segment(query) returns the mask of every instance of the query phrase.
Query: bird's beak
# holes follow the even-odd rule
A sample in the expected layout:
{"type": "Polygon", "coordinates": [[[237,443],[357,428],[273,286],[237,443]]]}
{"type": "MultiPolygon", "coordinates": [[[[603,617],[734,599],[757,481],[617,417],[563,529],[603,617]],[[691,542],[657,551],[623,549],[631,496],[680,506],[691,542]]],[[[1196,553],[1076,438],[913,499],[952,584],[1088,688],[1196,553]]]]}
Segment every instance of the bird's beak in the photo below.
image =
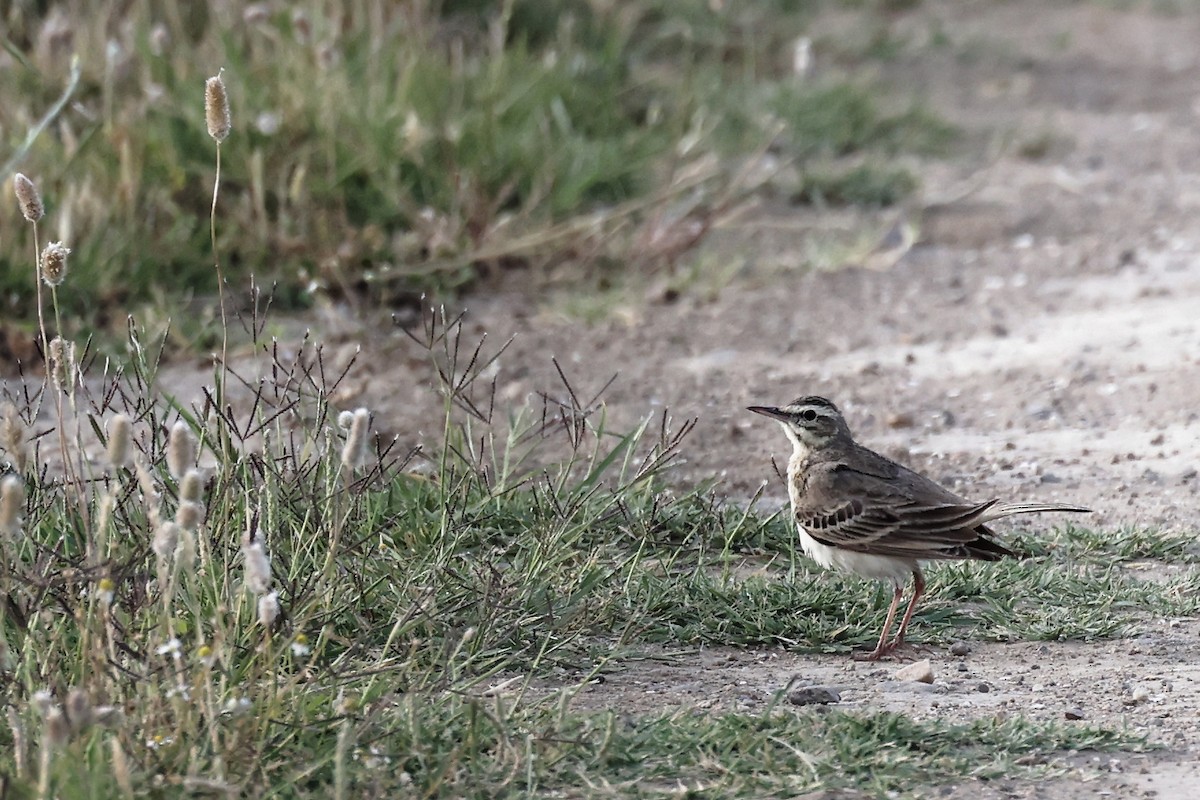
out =
{"type": "Polygon", "coordinates": [[[789,417],[784,411],[777,407],[759,406],[752,406],[747,408],[749,411],[773,418],[777,420],[785,420],[789,417]]]}

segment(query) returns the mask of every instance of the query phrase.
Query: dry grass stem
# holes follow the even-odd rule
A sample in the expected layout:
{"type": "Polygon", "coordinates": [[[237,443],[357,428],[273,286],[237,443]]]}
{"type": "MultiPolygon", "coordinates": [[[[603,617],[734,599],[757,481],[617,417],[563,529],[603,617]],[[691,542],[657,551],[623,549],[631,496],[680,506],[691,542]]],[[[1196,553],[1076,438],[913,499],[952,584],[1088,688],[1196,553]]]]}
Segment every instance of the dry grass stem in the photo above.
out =
{"type": "Polygon", "coordinates": [[[128,800],[134,797],[133,782],[128,758],[117,737],[111,737],[110,742],[114,777],[122,793],[122,796],[128,800]]]}
{"type": "Polygon", "coordinates": [[[7,709],[6,715],[12,740],[12,748],[16,777],[21,780],[26,777],[27,767],[27,739],[24,726],[14,706],[10,705],[7,709]]]}

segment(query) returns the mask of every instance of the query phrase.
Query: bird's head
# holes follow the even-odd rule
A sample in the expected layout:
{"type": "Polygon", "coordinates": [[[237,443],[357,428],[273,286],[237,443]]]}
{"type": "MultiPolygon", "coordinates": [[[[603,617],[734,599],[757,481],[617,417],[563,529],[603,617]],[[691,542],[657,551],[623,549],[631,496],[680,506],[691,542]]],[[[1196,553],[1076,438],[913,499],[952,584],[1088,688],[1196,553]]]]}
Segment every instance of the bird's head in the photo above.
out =
{"type": "Polygon", "coordinates": [[[848,440],[852,437],[848,426],[838,408],[829,400],[815,395],[800,398],[785,406],[750,406],[748,410],[772,418],[779,422],[798,453],[819,449],[843,437],[848,440]]]}

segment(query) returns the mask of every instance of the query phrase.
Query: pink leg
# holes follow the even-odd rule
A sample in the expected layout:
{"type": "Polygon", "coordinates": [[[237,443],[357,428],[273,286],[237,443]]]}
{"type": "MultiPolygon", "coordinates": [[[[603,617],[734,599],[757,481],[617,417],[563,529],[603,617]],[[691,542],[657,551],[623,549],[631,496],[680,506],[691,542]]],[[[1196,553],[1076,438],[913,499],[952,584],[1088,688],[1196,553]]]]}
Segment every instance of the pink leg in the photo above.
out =
{"type": "MultiPolygon", "coordinates": [[[[887,637],[892,624],[902,596],[903,586],[896,582],[893,596],[877,646],[874,651],[867,653],[854,653],[854,660],[874,661],[892,651],[896,645],[887,645],[887,637]]],[[[911,610],[911,606],[905,617],[905,625],[911,610]]]]}
{"type": "Polygon", "coordinates": [[[915,609],[918,600],[923,596],[925,588],[925,583],[921,572],[918,568],[913,570],[914,580],[914,592],[902,620],[897,636],[888,649],[891,651],[904,645],[904,639],[907,628],[915,609]]]}

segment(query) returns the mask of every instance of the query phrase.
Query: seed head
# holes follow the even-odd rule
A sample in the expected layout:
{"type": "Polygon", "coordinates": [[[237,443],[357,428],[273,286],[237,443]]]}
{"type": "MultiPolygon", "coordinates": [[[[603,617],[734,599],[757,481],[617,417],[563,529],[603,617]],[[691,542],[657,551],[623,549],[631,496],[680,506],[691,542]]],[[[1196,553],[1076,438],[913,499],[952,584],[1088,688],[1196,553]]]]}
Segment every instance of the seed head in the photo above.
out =
{"type": "Polygon", "coordinates": [[[113,773],[118,786],[121,790],[124,797],[130,797],[134,796],[133,784],[129,760],[120,743],[119,737],[115,736],[110,738],[111,750],[111,762],[113,766],[113,773]]]}
{"type": "Polygon", "coordinates": [[[107,453],[110,464],[114,469],[124,466],[128,463],[128,455],[131,436],[131,420],[124,414],[118,413],[109,420],[108,431],[107,453]]]}
{"type": "Polygon", "coordinates": [[[89,728],[93,721],[93,712],[91,704],[86,692],[78,688],[72,688],[67,695],[65,705],[66,715],[72,731],[77,733],[89,728]]]}
{"type": "Polygon", "coordinates": [[[205,507],[201,503],[184,500],[179,504],[175,518],[175,522],[182,528],[188,531],[196,531],[204,517],[205,507]]]}
{"type": "Polygon", "coordinates": [[[47,713],[44,719],[44,731],[47,742],[51,745],[56,747],[64,745],[70,738],[70,724],[62,710],[56,704],[47,713]]]}
{"type": "Polygon", "coordinates": [[[261,541],[255,540],[244,546],[243,551],[245,562],[245,586],[252,593],[256,595],[264,595],[269,591],[271,583],[271,568],[270,559],[265,550],[261,541]]]}
{"type": "Polygon", "coordinates": [[[345,468],[352,471],[362,466],[366,462],[368,433],[370,421],[370,412],[365,408],[359,408],[355,412],[342,453],[342,463],[345,468]]]}
{"type": "Polygon", "coordinates": [[[209,135],[219,144],[225,140],[231,131],[231,113],[226,88],[220,73],[206,80],[205,103],[206,121],[209,135]]]}
{"type": "Polygon", "coordinates": [[[200,471],[196,469],[188,469],[184,475],[180,485],[180,497],[183,502],[199,503],[203,492],[203,477],[200,471]]]}
{"type": "Polygon", "coordinates": [[[273,591],[260,597],[257,606],[259,621],[268,631],[272,628],[279,612],[278,592],[273,591]]]}
{"type": "Polygon", "coordinates": [[[175,553],[177,567],[185,574],[191,573],[195,567],[197,553],[196,540],[193,528],[188,528],[177,522],[179,533],[179,543],[175,553]]]}
{"type": "Polygon", "coordinates": [[[167,450],[167,465],[171,476],[180,481],[195,462],[195,443],[190,428],[183,420],[179,420],[172,426],[169,436],[167,450]]]}
{"type": "Polygon", "coordinates": [[[14,189],[24,217],[28,222],[37,223],[44,215],[44,205],[35,184],[23,174],[17,173],[14,177],[14,189]]]}
{"type": "Polygon", "coordinates": [[[167,520],[160,523],[155,531],[152,543],[152,547],[160,562],[165,564],[167,560],[173,557],[179,540],[180,528],[175,522],[167,520]]]}
{"type": "Polygon", "coordinates": [[[23,521],[23,516],[25,504],[25,492],[23,480],[16,475],[10,474],[0,480],[0,533],[7,537],[15,537],[20,533],[23,521]]]}
{"type": "Polygon", "coordinates": [[[60,242],[50,242],[43,250],[41,256],[41,278],[46,285],[53,287],[60,285],[65,279],[68,268],[67,256],[72,252],[60,242]]]}
{"type": "Polygon", "coordinates": [[[14,404],[10,402],[3,407],[3,419],[0,425],[0,445],[7,453],[18,473],[23,473],[27,462],[28,455],[26,442],[27,438],[27,430],[14,404]]]}
{"type": "Polygon", "coordinates": [[[75,360],[75,346],[73,341],[64,340],[61,336],[57,336],[49,343],[48,352],[48,359],[51,379],[57,391],[62,392],[73,386],[73,371],[75,360]]]}

